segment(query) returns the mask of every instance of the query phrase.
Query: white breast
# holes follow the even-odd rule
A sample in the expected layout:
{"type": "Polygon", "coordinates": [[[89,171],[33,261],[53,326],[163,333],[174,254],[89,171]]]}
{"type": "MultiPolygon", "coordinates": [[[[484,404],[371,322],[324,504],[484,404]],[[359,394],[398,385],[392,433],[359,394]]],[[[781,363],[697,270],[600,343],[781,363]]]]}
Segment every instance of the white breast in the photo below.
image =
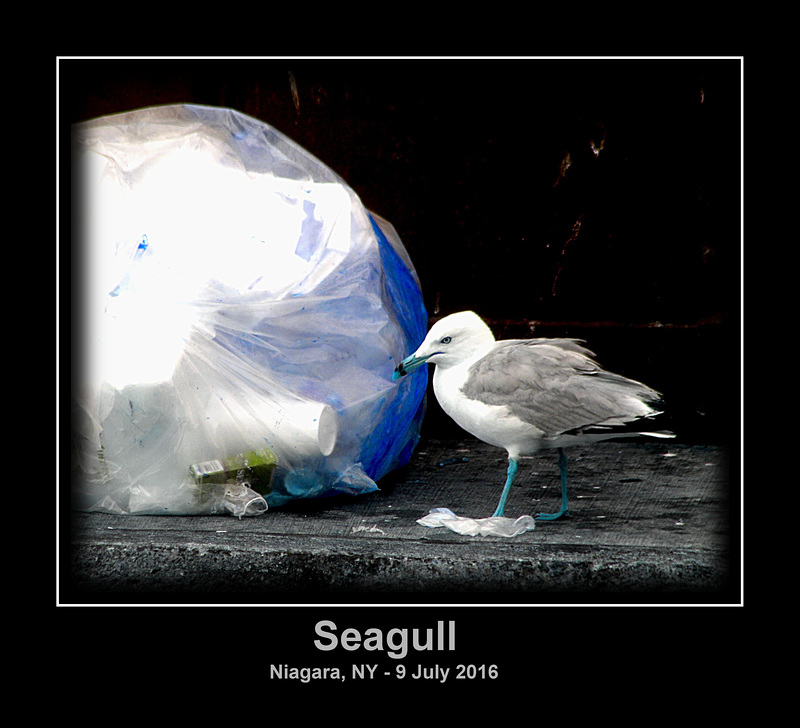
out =
{"type": "Polygon", "coordinates": [[[462,392],[461,388],[468,375],[468,369],[472,362],[467,362],[460,365],[444,368],[437,366],[434,371],[433,382],[434,392],[441,407],[458,425],[471,434],[489,444],[506,449],[512,457],[533,453],[540,449],[543,432],[512,415],[506,406],[491,405],[467,398],[462,392]]]}

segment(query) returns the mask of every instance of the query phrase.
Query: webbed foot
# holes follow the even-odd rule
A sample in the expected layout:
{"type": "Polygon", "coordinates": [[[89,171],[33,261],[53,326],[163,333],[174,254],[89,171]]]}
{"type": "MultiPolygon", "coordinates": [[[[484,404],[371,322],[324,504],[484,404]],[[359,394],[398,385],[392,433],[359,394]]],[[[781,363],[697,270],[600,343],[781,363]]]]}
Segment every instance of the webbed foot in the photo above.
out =
{"type": "Polygon", "coordinates": [[[557,520],[563,518],[567,518],[571,517],[568,510],[561,510],[557,512],[548,514],[546,513],[540,513],[536,515],[535,520],[540,521],[552,521],[557,520]]]}

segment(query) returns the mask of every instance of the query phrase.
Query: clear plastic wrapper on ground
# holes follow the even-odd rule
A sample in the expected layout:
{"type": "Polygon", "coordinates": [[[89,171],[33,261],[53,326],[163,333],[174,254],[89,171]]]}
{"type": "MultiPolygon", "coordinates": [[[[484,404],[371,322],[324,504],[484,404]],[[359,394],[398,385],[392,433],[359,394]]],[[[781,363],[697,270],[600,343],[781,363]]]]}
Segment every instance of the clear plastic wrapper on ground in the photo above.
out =
{"type": "Polygon", "coordinates": [[[138,513],[251,515],[294,499],[373,491],[379,478],[407,462],[419,438],[427,378],[419,375],[411,386],[397,387],[391,375],[398,362],[425,337],[427,318],[415,270],[393,226],[368,211],[344,181],[313,156],[271,126],[230,109],[181,105],[139,110],[81,123],[73,128],[73,165],[76,181],[76,250],[81,354],[73,387],[73,506],[78,509],[138,513]],[[263,453],[273,452],[276,462],[264,465],[263,453]]]}
{"type": "Polygon", "coordinates": [[[478,536],[492,536],[513,537],[535,528],[535,519],[529,515],[524,515],[515,519],[495,516],[477,519],[458,515],[446,508],[434,508],[425,516],[417,520],[418,524],[432,528],[445,527],[461,535],[478,536]]]}

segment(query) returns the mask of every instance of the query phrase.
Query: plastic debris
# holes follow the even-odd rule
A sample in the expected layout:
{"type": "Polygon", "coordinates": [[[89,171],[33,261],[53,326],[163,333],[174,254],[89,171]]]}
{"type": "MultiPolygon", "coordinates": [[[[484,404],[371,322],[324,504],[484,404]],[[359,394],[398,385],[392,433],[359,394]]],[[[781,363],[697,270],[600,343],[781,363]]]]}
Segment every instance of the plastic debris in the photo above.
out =
{"type": "Polygon", "coordinates": [[[532,516],[524,515],[515,519],[504,517],[489,517],[476,519],[458,516],[448,508],[435,508],[430,510],[429,514],[416,521],[420,525],[433,528],[444,527],[462,535],[477,536],[492,536],[513,537],[534,529],[535,521],[532,516]]]}
{"type": "Polygon", "coordinates": [[[407,462],[418,441],[427,379],[399,389],[391,378],[398,361],[423,339],[428,322],[415,270],[393,226],[365,209],[351,188],[321,162],[269,125],[230,109],[179,105],[144,109],[81,123],[73,127],[73,166],[81,189],[74,212],[80,233],[81,281],[82,357],[79,375],[73,386],[73,506],[80,509],[130,513],[202,514],[228,512],[249,515],[294,499],[376,490],[376,480],[407,462]],[[275,465],[241,466],[254,453],[270,453],[275,465]]]}

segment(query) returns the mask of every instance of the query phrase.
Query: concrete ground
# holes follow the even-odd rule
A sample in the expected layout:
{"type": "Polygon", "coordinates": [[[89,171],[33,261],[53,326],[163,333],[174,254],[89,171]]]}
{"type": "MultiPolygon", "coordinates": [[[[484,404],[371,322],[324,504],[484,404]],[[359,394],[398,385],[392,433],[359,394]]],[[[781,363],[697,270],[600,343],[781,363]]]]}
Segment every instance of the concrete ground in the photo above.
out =
{"type": "MultiPolygon", "coordinates": [[[[453,439],[423,439],[409,466],[380,482],[380,492],[358,497],[334,497],[271,509],[264,515],[239,519],[232,516],[128,516],[76,512],[69,515],[70,548],[62,548],[60,601],[65,604],[553,604],[572,603],[740,604],[739,523],[740,485],[736,463],[729,463],[729,449],[718,445],[698,446],[667,441],[611,442],[569,449],[569,519],[547,523],[514,538],[463,536],[443,528],[427,528],[416,523],[433,507],[446,507],[463,516],[492,516],[505,478],[505,453],[466,436],[453,439]]],[[[510,517],[558,509],[560,493],[555,451],[523,460],[505,512],[510,517]]]]}

